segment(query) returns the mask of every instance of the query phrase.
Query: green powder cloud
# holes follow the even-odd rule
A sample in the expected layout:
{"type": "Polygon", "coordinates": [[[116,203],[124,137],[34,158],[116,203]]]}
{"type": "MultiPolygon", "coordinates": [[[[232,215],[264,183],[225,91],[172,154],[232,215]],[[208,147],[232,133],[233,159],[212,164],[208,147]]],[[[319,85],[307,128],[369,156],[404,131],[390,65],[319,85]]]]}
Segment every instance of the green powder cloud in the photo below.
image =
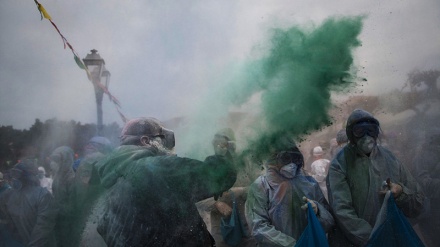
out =
{"type": "MultiPolygon", "coordinates": [[[[271,146],[276,145],[281,136],[289,136],[297,140],[308,133],[331,123],[331,118],[328,114],[328,110],[332,106],[330,98],[332,91],[340,91],[352,86],[355,75],[353,68],[353,49],[361,45],[358,36],[361,32],[364,16],[350,17],[330,18],[326,20],[318,27],[306,28],[295,26],[285,29],[277,28],[272,29],[267,44],[260,45],[255,51],[258,57],[243,63],[233,69],[229,68],[227,75],[220,79],[217,87],[213,88],[207,97],[205,102],[201,102],[196,121],[189,124],[194,130],[194,134],[206,133],[210,137],[216,130],[220,128],[219,119],[225,116],[231,108],[250,104],[252,109],[252,120],[244,127],[246,134],[238,136],[245,139],[242,149],[245,154],[251,154],[259,158],[267,157],[271,146]]],[[[205,139],[202,145],[197,148],[197,152],[210,147],[205,139]]],[[[191,136],[192,131],[186,133],[191,136]]],[[[190,149],[195,145],[188,145],[190,149]]]]}

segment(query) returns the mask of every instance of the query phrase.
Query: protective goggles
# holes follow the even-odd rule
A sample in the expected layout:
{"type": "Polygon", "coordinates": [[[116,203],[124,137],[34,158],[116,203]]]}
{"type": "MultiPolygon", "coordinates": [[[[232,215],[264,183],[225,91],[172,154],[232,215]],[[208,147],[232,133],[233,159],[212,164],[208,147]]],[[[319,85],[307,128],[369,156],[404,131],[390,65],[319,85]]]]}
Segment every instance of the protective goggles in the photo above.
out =
{"type": "MultiPolygon", "coordinates": [[[[162,128],[160,133],[156,135],[145,135],[146,136],[153,139],[157,137],[161,138],[163,141],[164,142],[163,145],[167,148],[171,150],[175,145],[175,141],[174,132],[170,130],[163,128],[162,128]]],[[[122,144],[123,143],[129,141],[129,140],[138,138],[142,136],[144,136],[142,135],[123,135],[119,137],[122,144]]]]}
{"type": "Polygon", "coordinates": [[[379,126],[375,124],[371,123],[358,123],[360,124],[355,124],[352,129],[352,132],[355,138],[360,138],[366,135],[366,134],[372,137],[378,137],[379,133],[379,126]]]}
{"type": "Polygon", "coordinates": [[[278,159],[280,163],[285,164],[294,163],[299,167],[303,166],[304,162],[304,160],[303,156],[300,152],[290,151],[282,151],[277,154],[277,159],[278,159]]]}

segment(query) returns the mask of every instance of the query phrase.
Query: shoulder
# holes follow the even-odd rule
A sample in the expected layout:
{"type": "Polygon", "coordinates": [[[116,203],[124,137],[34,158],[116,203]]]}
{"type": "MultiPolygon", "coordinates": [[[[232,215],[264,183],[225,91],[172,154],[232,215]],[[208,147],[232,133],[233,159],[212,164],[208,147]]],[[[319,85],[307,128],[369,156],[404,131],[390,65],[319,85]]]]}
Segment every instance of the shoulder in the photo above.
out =
{"type": "Polygon", "coordinates": [[[261,175],[250,185],[249,190],[250,191],[258,191],[265,190],[267,186],[267,179],[265,175],[261,175]]]}

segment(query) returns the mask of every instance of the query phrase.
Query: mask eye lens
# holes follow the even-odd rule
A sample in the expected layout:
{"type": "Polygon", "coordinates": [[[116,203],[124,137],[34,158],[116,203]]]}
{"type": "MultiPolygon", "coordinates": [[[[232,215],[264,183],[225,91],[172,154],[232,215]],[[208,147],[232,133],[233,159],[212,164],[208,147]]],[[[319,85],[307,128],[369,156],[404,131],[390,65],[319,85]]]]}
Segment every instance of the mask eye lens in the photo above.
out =
{"type": "Polygon", "coordinates": [[[294,163],[299,167],[303,165],[303,159],[301,154],[299,153],[287,151],[283,152],[282,151],[279,155],[278,153],[278,158],[281,163],[284,164],[294,163]]]}
{"type": "Polygon", "coordinates": [[[379,129],[378,126],[374,125],[371,125],[369,129],[368,130],[368,134],[373,137],[377,137],[379,133],[379,129]]]}
{"type": "Polygon", "coordinates": [[[379,128],[377,125],[373,124],[366,123],[363,123],[353,126],[352,132],[355,137],[360,138],[367,134],[372,137],[377,137],[379,133],[379,128]]]}
{"type": "Polygon", "coordinates": [[[366,131],[363,126],[354,126],[353,129],[353,135],[358,138],[362,137],[364,136],[366,131]]]}

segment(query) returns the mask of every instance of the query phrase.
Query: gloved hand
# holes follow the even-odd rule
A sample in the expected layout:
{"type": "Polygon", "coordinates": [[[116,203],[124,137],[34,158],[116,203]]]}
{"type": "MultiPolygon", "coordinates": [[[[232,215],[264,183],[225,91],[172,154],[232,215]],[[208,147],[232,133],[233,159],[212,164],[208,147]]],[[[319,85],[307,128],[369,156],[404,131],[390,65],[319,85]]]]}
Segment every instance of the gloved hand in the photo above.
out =
{"type": "Polygon", "coordinates": [[[232,214],[232,208],[230,206],[223,202],[217,201],[216,200],[215,204],[214,204],[217,209],[224,217],[228,217],[229,216],[232,214]]]}
{"type": "Polygon", "coordinates": [[[382,183],[382,188],[384,189],[378,192],[381,194],[386,194],[387,191],[390,190],[394,197],[395,198],[399,197],[403,191],[403,190],[402,186],[396,183],[394,183],[390,181],[390,178],[387,179],[387,180],[382,183]]]}
{"type": "Polygon", "coordinates": [[[318,207],[316,203],[312,200],[311,200],[304,196],[303,199],[303,201],[306,203],[300,207],[304,210],[307,210],[308,206],[307,202],[310,202],[312,206],[314,212],[316,216],[318,212],[318,207]]]}

